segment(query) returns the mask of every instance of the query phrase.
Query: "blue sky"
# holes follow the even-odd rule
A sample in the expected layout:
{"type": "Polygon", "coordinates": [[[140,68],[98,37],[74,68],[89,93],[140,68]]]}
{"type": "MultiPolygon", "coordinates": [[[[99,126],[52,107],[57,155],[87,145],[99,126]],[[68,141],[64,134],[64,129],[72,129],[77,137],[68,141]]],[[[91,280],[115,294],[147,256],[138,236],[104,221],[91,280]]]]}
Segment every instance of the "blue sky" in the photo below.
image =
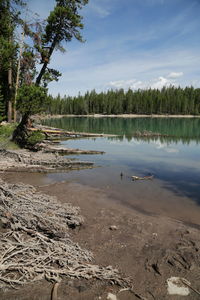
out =
{"type": "MultiPolygon", "coordinates": [[[[53,54],[50,66],[59,70],[63,74],[59,81],[49,85],[49,92],[54,95],[60,94],[72,95],[83,94],[88,90],[94,89],[98,92],[113,88],[135,89],[142,88],[160,88],[164,85],[175,85],[200,87],[200,0],[90,0],[89,4],[82,9],[81,13],[84,17],[83,22],[85,26],[82,34],[86,42],[82,44],[75,40],[65,45],[66,53],[57,52],[53,54]]],[[[54,5],[55,0],[28,0],[29,6],[31,10],[38,13],[45,18],[54,5]]]]}

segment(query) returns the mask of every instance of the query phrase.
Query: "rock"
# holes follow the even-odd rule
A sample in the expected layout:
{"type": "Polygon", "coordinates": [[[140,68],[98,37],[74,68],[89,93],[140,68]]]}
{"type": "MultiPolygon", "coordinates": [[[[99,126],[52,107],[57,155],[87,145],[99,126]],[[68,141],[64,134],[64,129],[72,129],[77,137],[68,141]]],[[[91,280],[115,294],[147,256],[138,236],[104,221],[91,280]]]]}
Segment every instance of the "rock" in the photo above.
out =
{"type": "Polygon", "coordinates": [[[109,293],[108,294],[106,299],[109,300],[117,300],[117,298],[115,294],[109,293]]]}
{"type": "MultiPolygon", "coordinates": [[[[189,288],[185,286],[183,282],[182,281],[182,278],[178,277],[170,277],[172,278],[168,278],[167,281],[168,289],[167,287],[168,293],[169,295],[173,295],[188,296],[190,293],[189,288]]],[[[185,282],[186,280],[187,279],[183,279],[185,282]]],[[[189,281],[188,284],[190,284],[189,281]]]]}
{"type": "Polygon", "coordinates": [[[111,230],[117,230],[119,228],[115,225],[112,225],[108,228],[111,230]]]}

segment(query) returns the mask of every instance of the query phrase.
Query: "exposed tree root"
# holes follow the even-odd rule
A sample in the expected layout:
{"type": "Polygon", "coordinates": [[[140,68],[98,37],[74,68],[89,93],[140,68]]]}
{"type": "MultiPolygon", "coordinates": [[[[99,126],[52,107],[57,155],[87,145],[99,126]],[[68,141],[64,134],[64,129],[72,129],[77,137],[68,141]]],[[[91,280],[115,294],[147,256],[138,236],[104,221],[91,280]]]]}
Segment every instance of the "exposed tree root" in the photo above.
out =
{"type": "Polygon", "coordinates": [[[71,240],[68,228],[82,225],[83,219],[79,212],[79,208],[71,206],[70,204],[59,204],[55,198],[37,192],[34,187],[21,184],[8,184],[0,180],[0,215],[2,226],[7,231],[0,234],[0,288],[14,287],[43,279],[59,282],[63,276],[74,278],[83,278],[88,279],[95,278],[101,280],[106,280],[112,283],[122,286],[128,286],[127,281],[122,278],[117,270],[110,267],[102,267],[91,264],[92,253],[82,248],[71,240]]]}
{"type": "Polygon", "coordinates": [[[58,298],[57,292],[59,284],[60,283],[56,282],[53,287],[52,290],[51,296],[51,300],[57,300],[58,298]]]}

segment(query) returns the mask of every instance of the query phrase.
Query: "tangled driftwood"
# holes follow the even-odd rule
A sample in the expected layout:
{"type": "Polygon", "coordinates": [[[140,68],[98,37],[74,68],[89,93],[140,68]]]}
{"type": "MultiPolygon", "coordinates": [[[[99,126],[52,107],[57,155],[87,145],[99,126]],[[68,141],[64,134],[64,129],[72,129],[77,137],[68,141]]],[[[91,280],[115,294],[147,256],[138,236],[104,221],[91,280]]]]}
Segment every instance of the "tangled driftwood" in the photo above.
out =
{"type": "Polygon", "coordinates": [[[57,171],[77,169],[90,168],[94,165],[92,162],[81,161],[77,160],[68,159],[59,155],[56,153],[46,153],[42,151],[34,152],[29,151],[25,150],[10,150],[0,149],[0,171],[21,172],[27,171],[30,172],[55,172],[57,171]]]}
{"type": "Polygon", "coordinates": [[[77,244],[70,239],[69,231],[68,227],[75,227],[81,225],[83,220],[79,213],[79,208],[71,206],[70,204],[59,204],[55,198],[37,192],[34,187],[21,184],[8,184],[0,180],[0,218],[3,228],[0,234],[0,288],[13,287],[35,281],[45,278],[57,282],[64,276],[76,278],[95,278],[109,281],[123,286],[127,284],[121,277],[118,271],[109,266],[105,268],[90,263],[92,256],[91,252],[83,249],[77,244]]]}

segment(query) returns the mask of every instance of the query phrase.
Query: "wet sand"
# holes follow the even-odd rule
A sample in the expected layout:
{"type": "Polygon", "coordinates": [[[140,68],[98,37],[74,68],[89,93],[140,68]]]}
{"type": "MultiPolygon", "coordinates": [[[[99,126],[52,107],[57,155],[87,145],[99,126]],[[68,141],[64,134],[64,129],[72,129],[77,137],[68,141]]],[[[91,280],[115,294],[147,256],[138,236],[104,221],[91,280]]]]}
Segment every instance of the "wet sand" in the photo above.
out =
{"type": "MultiPolygon", "coordinates": [[[[199,278],[200,256],[200,232],[198,226],[195,228],[183,223],[175,218],[171,218],[160,214],[143,213],[129,207],[116,199],[114,193],[111,198],[109,193],[102,189],[76,183],[62,182],[52,184],[44,180],[42,176],[38,174],[19,174],[20,176],[11,173],[0,176],[9,182],[24,182],[37,186],[40,191],[47,194],[56,196],[60,202],[68,202],[80,206],[82,214],[85,218],[85,224],[78,230],[72,231],[73,239],[78,242],[81,246],[93,252],[94,256],[94,263],[106,266],[109,265],[118,268],[125,277],[129,277],[132,281],[135,292],[142,296],[140,299],[170,299],[175,300],[185,298],[177,295],[169,295],[167,291],[167,279],[173,276],[177,276],[185,278],[190,282],[193,288],[200,290],[199,278]]],[[[112,293],[116,295],[118,300],[139,299],[128,291],[118,294],[119,288],[107,284],[99,281],[68,280],[64,279],[59,287],[58,294],[58,300],[70,299],[79,300],[108,299],[108,293],[112,293]]],[[[16,291],[11,291],[0,295],[0,299],[42,300],[51,299],[50,294],[52,283],[44,282],[39,282],[34,285],[27,286],[16,291]]],[[[184,299],[199,299],[199,295],[190,288],[190,294],[184,299]]]]}

